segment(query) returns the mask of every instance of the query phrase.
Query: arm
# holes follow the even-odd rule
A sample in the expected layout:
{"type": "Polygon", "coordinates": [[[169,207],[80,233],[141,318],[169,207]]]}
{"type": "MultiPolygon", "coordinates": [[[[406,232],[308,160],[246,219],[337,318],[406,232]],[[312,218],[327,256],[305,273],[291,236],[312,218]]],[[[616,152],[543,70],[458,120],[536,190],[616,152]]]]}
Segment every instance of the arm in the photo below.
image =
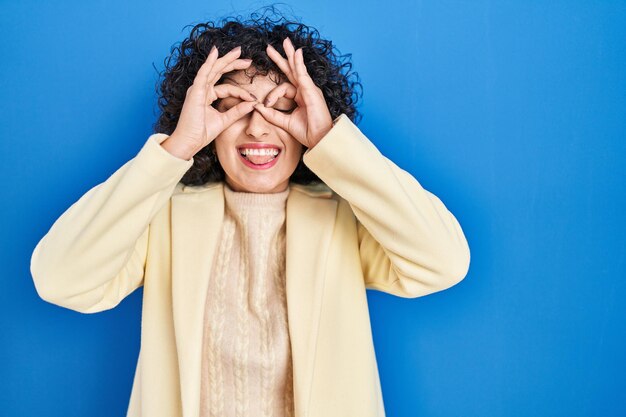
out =
{"type": "Polygon", "coordinates": [[[457,283],[466,276],[470,261],[469,247],[459,223],[438,197],[423,188],[415,178],[381,154],[346,115],[342,114],[336,119],[333,127],[316,145],[306,151],[303,158],[304,163],[332,189],[349,203],[357,219],[359,249],[366,287],[407,298],[418,297],[448,288],[457,283]]]}
{"type": "Polygon", "coordinates": [[[155,215],[167,202],[180,179],[193,163],[193,159],[185,160],[175,157],[159,144],[169,136],[162,134],[154,134],[149,137],[138,154],[110,176],[107,180],[91,189],[72,205],[57,219],[48,232],[37,244],[32,254],[30,268],[36,289],[41,298],[51,303],[84,313],[92,313],[113,308],[124,298],[142,284],[150,230],[150,223],[155,215]]]}

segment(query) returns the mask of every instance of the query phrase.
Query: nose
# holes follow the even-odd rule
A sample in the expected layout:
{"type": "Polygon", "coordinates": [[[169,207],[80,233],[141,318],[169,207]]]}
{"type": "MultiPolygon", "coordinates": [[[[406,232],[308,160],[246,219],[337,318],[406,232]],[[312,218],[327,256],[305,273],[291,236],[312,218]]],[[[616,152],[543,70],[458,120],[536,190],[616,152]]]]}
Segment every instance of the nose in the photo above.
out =
{"type": "Polygon", "coordinates": [[[257,138],[261,138],[269,134],[270,130],[269,122],[267,122],[261,114],[256,110],[252,110],[246,130],[247,135],[257,138]]]}

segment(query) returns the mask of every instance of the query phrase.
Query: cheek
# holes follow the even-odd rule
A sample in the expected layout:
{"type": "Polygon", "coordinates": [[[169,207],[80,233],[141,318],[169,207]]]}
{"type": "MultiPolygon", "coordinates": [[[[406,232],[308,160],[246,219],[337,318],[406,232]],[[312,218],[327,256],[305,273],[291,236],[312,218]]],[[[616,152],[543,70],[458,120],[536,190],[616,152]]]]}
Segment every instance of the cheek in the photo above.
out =
{"type": "Polygon", "coordinates": [[[216,152],[219,156],[224,157],[228,155],[232,150],[234,139],[237,136],[233,134],[231,130],[232,126],[224,130],[213,140],[216,152]]]}
{"type": "Polygon", "coordinates": [[[283,141],[289,150],[289,155],[286,155],[295,167],[299,161],[304,149],[302,144],[286,132],[283,131],[283,141]]]}
{"type": "Polygon", "coordinates": [[[289,160],[289,164],[293,170],[298,165],[302,152],[302,148],[301,146],[299,147],[291,147],[289,154],[288,156],[287,154],[289,160]]]}
{"type": "Polygon", "coordinates": [[[223,159],[224,155],[224,149],[223,142],[219,140],[219,137],[217,137],[214,141],[214,146],[215,152],[220,160],[223,159]]]}
{"type": "Polygon", "coordinates": [[[228,173],[232,173],[233,169],[236,165],[236,161],[226,142],[220,141],[216,138],[215,141],[215,150],[217,162],[224,171],[228,173]]]}

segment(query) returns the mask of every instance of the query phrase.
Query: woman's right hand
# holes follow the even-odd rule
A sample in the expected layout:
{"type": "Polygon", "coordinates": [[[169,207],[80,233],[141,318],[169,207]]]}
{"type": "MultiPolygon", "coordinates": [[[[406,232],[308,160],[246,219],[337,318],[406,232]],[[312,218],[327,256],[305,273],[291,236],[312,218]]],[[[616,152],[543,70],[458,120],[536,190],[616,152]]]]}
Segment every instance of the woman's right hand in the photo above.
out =
{"type": "Polygon", "coordinates": [[[233,49],[222,57],[218,58],[218,50],[214,45],[205,62],[200,68],[192,85],[188,88],[177,126],[172,134],[160,144],[172,154],[182,159],[189,160],[200,150],[206,146],[224,130],[237,120],[254,109],[254,105],[257,104],[256,98],[244,89],[232,84],[227,84],[214,85],[225,73],[246,68],[251,65],[252,61],[248,59],[238,59],[241,52],[240,46],[233,49]],[[224,98],[229,96],[240,97],[243,101],[222,113],[211,105],[217,98],[224,98]]]}

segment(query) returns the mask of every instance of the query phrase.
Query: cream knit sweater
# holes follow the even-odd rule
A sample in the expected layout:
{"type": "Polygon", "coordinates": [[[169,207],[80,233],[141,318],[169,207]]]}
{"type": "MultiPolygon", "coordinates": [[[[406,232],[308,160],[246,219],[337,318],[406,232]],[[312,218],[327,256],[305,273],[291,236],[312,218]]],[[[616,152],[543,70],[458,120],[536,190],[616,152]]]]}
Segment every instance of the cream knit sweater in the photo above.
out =
{"type": "Polygon", "coordinates": [[[285,209],[289,188],[279,193],[251,193],[234,191],[224,183],[225,213],[219,244],[213,263],[206,300],[201,383],[201,417],[293,417],[292,362],[287,317],[285,283],[285,209]]]}

